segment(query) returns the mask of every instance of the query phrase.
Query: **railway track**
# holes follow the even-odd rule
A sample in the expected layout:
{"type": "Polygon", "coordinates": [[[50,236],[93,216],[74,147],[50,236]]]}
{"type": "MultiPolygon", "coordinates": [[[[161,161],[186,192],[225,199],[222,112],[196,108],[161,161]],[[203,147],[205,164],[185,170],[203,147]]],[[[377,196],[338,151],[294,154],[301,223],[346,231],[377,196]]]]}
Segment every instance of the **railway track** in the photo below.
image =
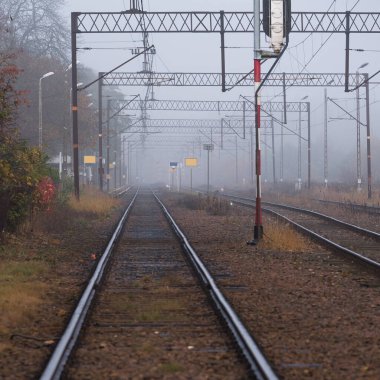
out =
{"type": "Polygon", "coordinates": [[[380,215],[380,207],[376,206],[362,205],[356,203],[346,202],[333,201],[329,200],[316,199],[316,201],[322,204],[326,205],[330,205],[337,206],[341,208],[346,209],[352,212],[363,212],[372,215],[376,215],[376,216],[380,215]]]}
{"type": "Polygon", "coordinates": [[[182,374],[188,378],[203,376],[223,378],[227,376],[238,378],[277,379],[277,376],[263,354],[217,286],[214,280],[158,197],[149,190],[137,191],[124,214],[80,300],[62,337],[55,349],[41,377],[42,380],[58,379],[63,376],[72,379],[134,378],[182,374]]]}
{"type": "MultiPolygon", "coordinates": [[[[376,232],[350,224],[324,214],[309,210],[286,205],[269,202],[262,202],[263,210],[269,213],[284,220],[317,241],[337,251],[368,265],[376,270],[380,270],[380,234],[376,232]]],[[[221,195],[243,206],[254,207],[255,202],[254,199],[228,194],[221,195]]]]}

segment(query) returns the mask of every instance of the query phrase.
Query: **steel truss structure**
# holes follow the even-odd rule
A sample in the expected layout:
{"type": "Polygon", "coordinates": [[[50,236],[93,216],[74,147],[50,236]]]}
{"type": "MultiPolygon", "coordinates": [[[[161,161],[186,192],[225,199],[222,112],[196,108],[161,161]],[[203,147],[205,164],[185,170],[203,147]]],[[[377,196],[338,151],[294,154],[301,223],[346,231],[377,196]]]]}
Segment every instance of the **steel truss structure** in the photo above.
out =
{"type": "MultiPolygon", "coordinates": [[[[154,111],[189,111],[204,112],[208,111],[213,112],[254,112],[254,106],[253,102],[243,101],[203,101],[181,100],[132,100],[111,100],[111,107],[114,113],[120,110],[130,111],[133,110],[139,110],[143,108],[143,105],[147,110],[154,111]]],[[[262,108],[266,113],[276,112],[284,113],[284,102],[267,102],[262,104],[262,108]]],[[[286,112],[308,112],[308,106],[306,102],[286,102],[286,112]]]]}
{"type": "MultiPolygon", "coordinates": [[[[91,34],[122,33],[219,33],[221,37],[221,46],[222,74],[205,74],[206,82],[192,85],[206,86],[217,81],[225,92],[227,80],[230,86],[235,86],[238,82],[243,83],[247,80],[247,85],[253,86],[252,80],[247,76],[242,80],[243,75],[238,75],[236,82],[231,78],[227,78],[225,70],[225,52],[224,37],[226,33],[254,33],[254,12],[145,12],[133,9],[125,12],[81,13],[77,12],[71,13],[72,88],[73,152],[74,180],[75,195],[79,200],[79,150],[78,125],[77,62],[77,35],[87,33],[91,34]]],[[[346,35],[346,55],[345,88],[348,92],[350,83],[349,67],[350,33],[380,33],[380,13],[332,12],[292,12],[292,33],[341,33],[346,35]]],[[[308,74],[293,74],[292,83],[288,83],[294,87],[298,81],[303,87],[310,80],[317,86],[326,86],[331,85],[328,80],[324,82],[313,77],[307,79],[308,74]]],[[[369,195],[371,185],[370,150],[368,148],[368,179],[369,195]]],[[[152,79],[143,78],[144,85],[164,85],[165,81],[149,83],[152,79]]],[[[102,170],[102,159],[101,148],[99,148],[99,174],[102,170]]],[[[102,132],[99,131],[100,147],[102,142],[102,132]]],[[[168,76],[167,83],[173,82],[173,78],[168,76]]],[[[285,81],[279,74],[280,81],[283,86],[285,81]]],[[[188,83],[194,83],[193,78],[187,78],[188,83]]],[[[369,146],[370,135],[368,131],[367,136],[369,146]]],[[[369,116],[367,122],[367,128],[369,132],[369,116]]],[[[101,120],[98,126],[102,127],[101,120]]],[[[343,77],[339,80],[343,83],[343,77]]]]}
{"type": "MultiPolygon", "coordinates": [[[[244,120],[238,119],[165,119],[146,119],[144,120],[140,120],[124,128],[119,132],[121,133],[135,129],[147,128],[147,132],[150,133],[155,129],[160,132],[167,132],[171,133],[175,132],[182,133],[187,133],[202,130],[206,131],[217,130],[221,130],[224,128],[228,128],[238,131],[244,131],[244,120]]],[[[253,120],[247,120],[245,122],[249,127],[253,126],[253,120]]]]}
{"type": "MultiPolygon", "coordinates": [[[[145,12],[127,11],[125,12],[75,13],[75,33],[205,33],[254,33],[253,21],[254,12],[145,12]]],[[[348,25],[350,33],[380,33],[380,13],[334,12],[292,12],[292,33],[346,33],[348,25]]]]}
{"type": "MultiPolygon", "coordinates": [[[[103,86],[146,86],[150,85],[166,87],[174,86],[185,87],[203,86],[218,87],[222,86],[224,76],[220,73],[141,73],[115,72],[106,76],[103,80],[103,86]]],[[[300,74],[294,73],[272,73],[265,82],[265,86],[274,87],[279,87],[283,86],[290,87],[345,87],[345,73],[304,73],[300,74]]],[[[247,76],[247,73],[225,73],[225,85],[229,87],[235,86],[238,87],[254,86],[254,79],[252,75],[247,76]]],[[[357,74],[349,74],[349,86],[356,86],[357,82],[357,74]]],[[[365,80],[364,74],[359,74],[361,82],[365,80]]]]}

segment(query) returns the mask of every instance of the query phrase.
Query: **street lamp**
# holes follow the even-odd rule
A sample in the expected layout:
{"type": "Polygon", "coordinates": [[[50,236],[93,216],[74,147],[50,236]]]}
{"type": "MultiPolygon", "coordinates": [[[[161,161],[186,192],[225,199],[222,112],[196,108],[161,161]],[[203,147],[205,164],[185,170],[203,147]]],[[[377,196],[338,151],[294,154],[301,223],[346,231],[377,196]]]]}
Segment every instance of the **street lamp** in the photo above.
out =
{"type": "Polygon", "coordinates": [[[42,149],[42,80],[50,76],[54,75],[54,72],[49,72],[45,74],[39,79],[39,148],[42,149]]]}
{"type": "MultiPolygon", "coordinates": [[[[67,138],[68,128],[64,128],[64,141],[63,145],[64,147],[63,152],[64,150],[63,159],[63,171],[65,174],[66,177],[67,171],[68,154],[67,149],[67,138]]],[[[71,108],[72,96],[72,88],[70,88],[69,95],[69,100],[70,104],[69,111],[69,120],[71,120],[72,112],[71,108]]],[[[81,82],[77,83],[77,88],[83,85],[83,84],[84,83],[81,82]]],[[[71,65],[67,68],[70,69],[71,69],[71,65]]],[[[73,162],[71,159],[71,163],[73,164],[73,162]]]]}

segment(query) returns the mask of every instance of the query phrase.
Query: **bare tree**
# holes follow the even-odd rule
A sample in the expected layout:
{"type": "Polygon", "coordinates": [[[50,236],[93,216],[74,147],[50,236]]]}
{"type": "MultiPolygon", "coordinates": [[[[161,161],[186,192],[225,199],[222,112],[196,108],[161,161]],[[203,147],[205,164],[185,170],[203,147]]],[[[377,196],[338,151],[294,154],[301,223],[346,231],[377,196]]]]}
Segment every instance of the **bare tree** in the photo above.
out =
{"type": "Polygon", "coordinates": [[[0,19],[0,49],[4,51],[22,51],[37,56],[46,56],[66,61],[69,49],[69,33],[68,28],[60,13],[64,0],[1,0],[0,19]]]}

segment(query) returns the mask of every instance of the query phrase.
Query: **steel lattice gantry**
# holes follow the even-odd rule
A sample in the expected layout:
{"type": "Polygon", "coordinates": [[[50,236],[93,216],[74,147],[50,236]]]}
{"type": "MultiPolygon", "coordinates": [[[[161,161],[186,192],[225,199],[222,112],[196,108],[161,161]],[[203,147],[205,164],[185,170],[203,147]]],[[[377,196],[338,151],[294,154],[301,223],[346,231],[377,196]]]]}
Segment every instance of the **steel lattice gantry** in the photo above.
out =
{"type": "MultiPolygon", "coordinates": [[[[114,72],[104,77],[103,82],[103,86],[145,86],[149,85],[160,86],[166,86],[193,87],[202,86],[219,87],[222,85],[223,77],[221,73],[140,73],[114,72]]],[[[266,81],[265,86],[276,87],[286,86],[287,87],[345,87],[345,73],[304,73],[300,74],[294,73],[272,73],[266,81]]],[[[225,78],[227,86],[251,87],[255,85],[253,75],[246,76],[246,73],[226,73],[225,78]]],[[[357,82],[357,73],[349,75],[349,82],[350,86],[356,86],[357,82]]],[[[359,78],[361,82],[365,80],[365,74],[359,74],[359,78]]]]}
{"type": "MultiPolygon", "coordinates": [[[[73,13],[74,19],[75,33],[186,33],[253,33],[253,12],[147,12],[125,11],[127,12],[73,13]]],[[[351,33],[380,33],[380,13],[360,12],[292,12],[292,33],[346,33],[348,27],[351,33]]]]}
{"type": "MultiPolygon", "coordinates": [[[[181,100],[135,100],[131,101],[125,100],[111,100],[111,106],[113,111],[123,110],[127,111],[136,110],[140,110],[144,106],[147,110],[156,111],[189,111],[204,112],[208,111],[215,112],[254,112],[254,106],[253,102],[247,101],[203,101],[181,100]]],[[[284,112],[284,102],[263,102],[262,107],[263,111],[268,113],[275,112],[284,112]]],[[[286,102],[286,112],[308,112],[308,104],[305,102],[286,102]]]]}
{"type": "MultiPolygon", "coordinates": [[[[136,10],[130,10],[123,12],[82,13],[76,12],[71,14],[72,84],[72,100],[74,185],[76,196],[79,200],[79,155],[78,132],[78,118],[77,69],[76,65],[77,59],[77,34],[92,33],[215,33],[221,34],[222,46],[222,75],[217,75],[224,92],[226,88],[224,56],[224,33],[253,33],[254,17],[253,12],[143,12],[136,10]]],[[[292,33],[341,33],[346,35],[346,76],[349,71],[349,36],[353,33],[380,33],[380,13],[334,12],[292,12],[292,33]]],[[[102,174],[102,149],[100,144],[99,153],[99,174],[102,174]]],[[[230,81],[230,86],[235,85],[237,81],[230,81]]],[[[348,91],[348,78],[346,78],[346,91],[348,91]]],[[[99,131],[100,142],[102,141],[102,132],[99,131]]],[[[242,81],[240,76],[237,80],[242,81]]],[[[169,77],[169,81],[173,80],[169,77]]]]}
{"type": "MultiPolygon", "coordinates": [[[[212,133],[214,136],[219,135],[222,143],[224,135],[235,135],[241,137],[245,137],[245,128],[251,128],[255,125],[253,120],[233,119],[144,119],[146,120],[139,119],[139,120],[129,122],[131,123],[117,132],[121,134],[126,133],[137,135],[141,132],[148,134],[146,135],[159,133],[188,135],[189,134],[198,136],[201,134],[212,133]]],[[[273,128],[273,122],[269,119],[263,119],[263,128],[268,129],[273,128]]]]}

